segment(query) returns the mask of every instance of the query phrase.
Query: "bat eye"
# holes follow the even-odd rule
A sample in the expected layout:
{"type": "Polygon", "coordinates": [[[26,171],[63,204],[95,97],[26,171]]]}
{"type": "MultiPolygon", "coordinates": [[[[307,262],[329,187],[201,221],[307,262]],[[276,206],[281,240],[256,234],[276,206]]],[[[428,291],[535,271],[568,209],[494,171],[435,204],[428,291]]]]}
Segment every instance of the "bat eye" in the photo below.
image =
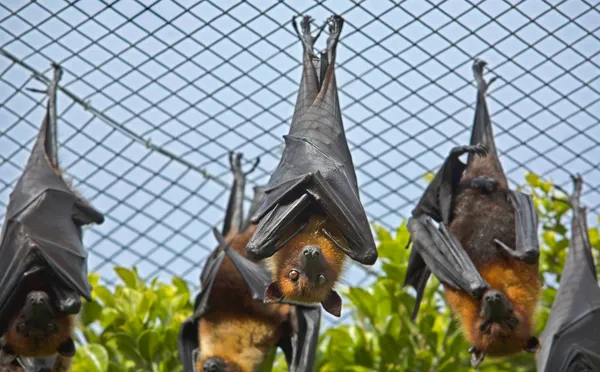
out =
{"type": "Polygon", "coordinates": [[[21,322],[17,324],[16,328],[17,332],[21,333],[25,331],[26,326],[25,322],[21,322]]]}
{"type": "Polygon", "coordinates": [[[291,270],[289,273],[289,278],[294,282],[298,280],[300,275],[298,271],[296,270],[291,270]]]}
{"type": "Polygon", "coordinates": [[[322,284],[326,282],[326,278],[324,274],[319,274],[317,277],[317,282],[318,284],[322,284]]]}

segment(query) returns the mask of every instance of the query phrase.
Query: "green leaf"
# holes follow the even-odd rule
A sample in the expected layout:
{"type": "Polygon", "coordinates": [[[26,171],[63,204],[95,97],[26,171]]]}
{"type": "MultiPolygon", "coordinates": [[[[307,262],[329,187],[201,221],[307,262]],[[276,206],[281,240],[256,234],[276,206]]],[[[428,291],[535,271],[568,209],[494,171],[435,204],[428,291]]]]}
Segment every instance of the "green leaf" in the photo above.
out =
{"type": "Polygon", "coordinates": [[[96,300],[91,302],[87,302],[83,304],[82,310],[80,314],[81,315],[81,319],[84,325],[89,325],[95,321],[100,319],[102,312],[102,307],[96,300]]]}
{"type": "Polygon", "coordinates": [[[108,372],[109,358],[107,350],[102,345],[96,344],[90,344],[86,345],[81,345],[77,347],[77,351],[73,359],[72,372],[108,372]]]}
{"type": "Polygon", "coordinates": [[[136,289],[140,288],[140,281],[137,274],[132,270],[122,267],[115,267],[114,269],[117,274],[126,285],[127,287],[132,289],[136,289]]]}
{"type": "Polygon", "coordinates": [[[138,339],[139,352],[143,358],[147,361],[151,363],[157,356],[157,351],[159,347],[161,341],[161,337],[156,331],[152,330],[147,330],[142,333],[138,339]]]}
{"type": "Polygon", "coordinates": [[[94,289],[94,293],[97,298],[101,301],[104,306],[113,307],[115,306],[115,300],[113,295],[106,287],[102,286],[98,286],[94,289]]]}

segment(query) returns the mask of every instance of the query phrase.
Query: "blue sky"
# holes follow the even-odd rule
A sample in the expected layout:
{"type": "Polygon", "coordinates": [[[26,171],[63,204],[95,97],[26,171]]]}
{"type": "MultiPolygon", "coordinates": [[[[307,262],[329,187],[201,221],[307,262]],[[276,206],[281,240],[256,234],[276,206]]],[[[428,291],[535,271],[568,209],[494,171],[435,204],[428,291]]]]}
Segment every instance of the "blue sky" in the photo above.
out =
{"type": "MultiPolygon", "coordinates": [[[[594,226],[600,205],[600,145],[600,11],[581,1],[564,1],[551,6],[541,2],[527,2],[323,1],[250,2],[218,1],[101,2],[93,0],[71,4],[60,1],[3,1],[0,7],[0,47],[23,63],[19,64],[0,54],[0,218],[11,190],[24,165],[43,116],[43,96],[23,90],[27,87],[41,87],[26,66],[48,75],[50,60],[60,63],[65,70],[61,85],[103,114],[97,117],[63,93],[59,95],[59,133],[61,162],[80,189],[107,218],[105,223],[86,232],[85,243],[90,248],[89,267],[109,280],[116,278],[111,265],[137,266],[142,274],[167,279],[175,273],[196,284],[203,258],[216,246],[209,228],[221,224],[231,178],[227,169],[227,150],[243,151],[248,162],[261,157],[259,169],[251,175],[251,184],[264,184],[279,160],[283,135],[288,131],[300,74],[301,46],[289,22],[293,14],[311,14],[319,25],[335,11],[346,19],[338,54],[337,77],[344,121],[366,210],[372,221],[394,229],[407,216],[424,187],[423,174],[436,169],[451,147],[468,142],[476,95],[470,66],[474,57],[484,58],[498,80],[493,86],[488,100],[503,164],[514,184],[522,184],[524,171],[535,171],[570,188],[568,173],[581,172],[586,182],[584,200],[591,209],[590,222],[594,226]],[[143,142],[156,146],[154,151],[143,142]]],[[[345,283],[362,283],[364,272],[353,264],[345,274],[345,283]]],[[[316,45],[323,49],[325,36],[316,45]]]]}

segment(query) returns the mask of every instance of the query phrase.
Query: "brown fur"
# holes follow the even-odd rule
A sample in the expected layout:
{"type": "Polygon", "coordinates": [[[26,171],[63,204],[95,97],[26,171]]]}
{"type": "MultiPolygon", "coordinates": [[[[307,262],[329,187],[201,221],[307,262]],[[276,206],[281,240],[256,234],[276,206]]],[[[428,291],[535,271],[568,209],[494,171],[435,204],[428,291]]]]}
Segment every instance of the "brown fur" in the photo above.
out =
{"type": "MultiPolygon", "coordinates": [[[[341,244],[345,244],[345,240],[333,222],[324,216],[311,216],[306,227],[281,249],[268,260],[273,279],[278,283],[285,298],[292,300],[310,302],[321,302],[325,300],[341,274],[346,256],[344,252],[337,247],[334,242],[320,231],[324,228],[341,244]],[[327,280],[324,284],[320,285],[303,276],[298,281],[294,282],[288,276],[289,272],[297,267],[301,251],[306,245],[314,245],[320,247],[323,255],[328,265],[325,274],[327,280]]],[[[290,228],[290,233],[299,227],[295,225],[290,228]]]]}
{"type": "Polygon", "coordinates": [[[15,354],[27,357],[42,357],[55,355],[59,346],[71,338],[75,324],[75,315],[63,315],[56,318],[58,324],[58,328],[56,332],[47,337],[43,337],[41,335],[36,335],[37,330],[32,330],[33,334],[30,334],[28,338],[21,335],[16,331],[17,324],[23,320],[23,316],[19,314],[11,323],[10,327],[4,336],[5,343],[14,350],[15,354]]]}
{"type": "MultiPolygon", "coordinates": [[[[228,371],[237,372],[250,372],[255,370],[274,347],[285,330],[283,325],[289,318],[290,306],[279,304],[266,304],[253,300],[249,290],[241,275],[226,256],[217,274],[209,300],[211,310],[200,319],[199,330],[199,337],[201,354],[197,363],[197,370],[202,371],[201,367],[206,360],[213,357],[218,357],[228,362],[228,371]]],[[[225,239],[237,253],[246,256],[245,246],[256,229],[256,225],[252,225],[245,231],[240,234],[235,230],[231,231],[225,239]]]]}
{"type": "Polygon", "coordinates": [[[480,273],[490,286],[490,288],[504,293],[513,307],[514,315],[519,321],[518,327],[512,330],[507,327],[494,324],[489,335],[478,330],[481,322],[481,301],[474,300],[469,294],[445,286],[446,296],[449,305],[460,321],[467,340],[476,348],[492,356],[508,355],[521,351],[529,338],[533,336],[533,318],[541,290],[541,282],[538,276],[538,264],[531,265],[512,259],[505,258],[493,240],[498,239],[511,247],[515,247],[515,218],[511,207],[506,200],[507,190],[500,187],[496,192],[488,195],[481,194],[479,190],[467,189],[457,198],[454,210],[455,218],[450,226],[451,233],[459,240],[480,273]]]}

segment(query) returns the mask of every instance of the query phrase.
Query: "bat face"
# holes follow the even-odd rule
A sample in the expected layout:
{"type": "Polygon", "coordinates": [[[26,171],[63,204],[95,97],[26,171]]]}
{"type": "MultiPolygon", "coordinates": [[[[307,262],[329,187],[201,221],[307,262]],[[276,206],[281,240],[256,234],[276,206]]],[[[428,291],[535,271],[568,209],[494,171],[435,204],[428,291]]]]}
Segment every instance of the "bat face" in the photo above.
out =
{"type": "Polygon", "coordinates": [[[341,307],[341,301],[336,292],[332,290],[342,270],[345,255],[330,238],[322,232],[322,228],[326,226],[327,231],[336,231],[334,226],[329,226],[324,216],[311,216],[306,227],[273,256],[268,260],[274,281],[267,289],[265,302],[278,302],[284,299],[295,301],[322,303],[327,311],[333,314],[339,313],[338,303],[341,307]]]}
{"type": "Polygon", "coordinates": [[[227,361],[223,359],[214,357],[203,360],[200,360],[197,366],[197,371],[200,372],[244,372],[240,366],[234,362],[227,361]]]}

